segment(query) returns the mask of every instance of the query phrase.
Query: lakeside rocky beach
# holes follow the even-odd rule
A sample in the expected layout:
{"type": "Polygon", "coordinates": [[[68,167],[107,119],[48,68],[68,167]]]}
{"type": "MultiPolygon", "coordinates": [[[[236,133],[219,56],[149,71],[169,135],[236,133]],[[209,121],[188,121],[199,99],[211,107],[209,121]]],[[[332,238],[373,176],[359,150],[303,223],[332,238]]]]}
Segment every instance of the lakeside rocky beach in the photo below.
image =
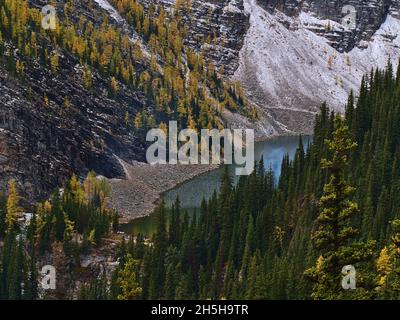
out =
{"type": "Polygon", "coordinates": [[[154,210],[161,199],[162,194],[199,175],[218,168],[218,165],[151,165],[146,163],[138,162],[127,163],[121,160],[119,160],[124,169],[126,177],[125,179],[110,179],[109,183],[111,187],[111,195],[109,201],[109,205],[114,208],[122,215],[120,219],[120,223],[127,223],[138,218],[150,215],[154,210]]]}

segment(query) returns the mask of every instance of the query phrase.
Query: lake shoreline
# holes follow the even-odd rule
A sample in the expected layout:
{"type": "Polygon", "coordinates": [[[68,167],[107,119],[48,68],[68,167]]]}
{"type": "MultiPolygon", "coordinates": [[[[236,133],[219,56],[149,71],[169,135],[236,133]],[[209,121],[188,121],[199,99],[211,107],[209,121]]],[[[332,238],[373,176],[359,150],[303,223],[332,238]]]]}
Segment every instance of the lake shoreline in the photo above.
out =
{"type": "MultiPolygon", "coordinates": [[[[186,184],[203,175],[221,168],[224,164],[216,165],[150,165],[146,163],[134,162],[130,164],[118,159],[125,171],[126,179],[113,179],[109,180],[111,186],[112,194],[110,198],[110,206],[114,208],[121,214],[120,225],[127,225],[138,219],[141,219],[152,215],[157,207],[161,202],[165,194],[186,184]]],[[[258,138],[254,141],[257,144],[288,138],[299,137],[298,135],[289,135],[271,136],[258,138]]]]}
{"type": "Polygon", "coordinates": [[[109,199],[109,206],[117,210],[121,214],[120,224],[128,224],[133,221],[145,217],[150,216],[161,202],[163,194],[188,182],[205,173],[218,169],[221,165],[152,165],[145,163],[135,162],[130,164],[120,160],[125,172],[126,179],[112,179],[108,180],[111,187],[111,195],[109,199]]]}

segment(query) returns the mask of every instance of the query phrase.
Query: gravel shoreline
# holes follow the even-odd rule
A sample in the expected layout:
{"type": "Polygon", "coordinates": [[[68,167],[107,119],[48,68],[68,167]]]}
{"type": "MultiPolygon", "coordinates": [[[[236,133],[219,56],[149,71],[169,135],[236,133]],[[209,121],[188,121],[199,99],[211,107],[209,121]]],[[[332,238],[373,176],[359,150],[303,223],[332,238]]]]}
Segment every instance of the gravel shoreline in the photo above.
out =
{"type": "Polygon", "coordinates": [[[135,219],[150,215],[160,202],[162,194],[204,173],[217,169],[219,165],[150,165],[146,163],[136,162],[130,164],[123,161],[119,160],[125,171],[126,179],[112,179],[108,180],[111,187],[110,206],[115,209],[121,214],[120,223],[128,223],[135,219]]]}

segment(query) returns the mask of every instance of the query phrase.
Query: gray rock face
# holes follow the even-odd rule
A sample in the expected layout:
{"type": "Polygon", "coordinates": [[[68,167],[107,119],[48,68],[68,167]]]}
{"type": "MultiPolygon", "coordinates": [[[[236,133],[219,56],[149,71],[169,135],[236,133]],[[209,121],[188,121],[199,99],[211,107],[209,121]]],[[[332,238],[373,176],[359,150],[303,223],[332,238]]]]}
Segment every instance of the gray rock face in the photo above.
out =
{"type": "Polygon", "coordinates": [[[370,41],[375,32],[377,31],[385,20],[388,12],[395,16],[400,14],[400,0],[299,0],[258,0],[258,4],[273,14],[274,10],[278,10],[289,16],[296,16],[302,11],[310,13],[320,19],[328,19],[342,24],[343,18],[351,13],[346,6],[351,6],[355,8],[356,12],[356,20],[355,18],[356,27],[352,30],[331,30],[328,26],[322,30],[317,28],[311,29],[321,35],[325,36],[330,42],[330,44],[340,52],[348,52],[355,47],[360,45],[361,41],[370,41]]]}
{"type": "Polygon", "coordinates": [[[87,91],[80,84],[81,70],[75,67],[74,60],[64,57],[64,63],[71,63],[71,70],[65,69],[63,75],[54,76],[48,71],[39,67],[34,70],[27,69],[25,75],[31,86],[31,91],[23,86],[0,68],[0,140],[0,184],[3,190],[10,178],[16,179],[27,201],[46,198],[54,188],[61,185],[74,173],[85,175],[89,169],[107,177],[123,177],[124,173],[114,154],[126,159],[144,160],[144,147],[141,141],[134,137],[123,124],[125,112],[133,112],[144,104],[140,98],[133,93],[123,89],[119,94],[118,100],[111,99],[102,91],[107,92],[107,83],[100,78],[94,77],[95,90],[87,91]],[[65,107],[64,98],[69,98],[69,106],[65,107]],[[45,94],[49,99],[49,105],[44,104],[45,94]]]}
{"type": "Polygon", "coordinates": [[[186,40],[189,45],[203,50],[206,55],[213,61],[220,70],[222,66],[226,75],[232,75],[238,66],[238,54],[243,44],[244,37],[249,25],[249,16],[245,14],[242,0],[217,0],[208,2],[195,1],[193,7],[193,15],[189,21],[189,32],[186,40]],[[201,45],[195,38],[204,29],[212,30],[208,34],[205,44],[201,45]],[[209,12],[206,16],[206,9],[209,12]],[[208,38],[211,43],[207,43],[208,38]],[[199,20],[200,24],[197,23],[199,20]]]}
{"type": "MultiPolygon", "coordinates": [[[[232,75],[238,67],[239,57],[239,52],[243,45],[244,37],[249,26],[249,16],[244,12],[243,0],[192,0],[189,12],[182,12],[182,17],[184,22],[187,27],[187,34],[185,38],[185,44],[198,51],[202,51],[218,68],[222,72],[227,75],[232,75]]],[[[156,3],[160,4],[167,10],[171,10],[176,1],[162,0],[156,3]]],[[[138,0],[146,9],[150,4],[154,4],[153,0],[138,0]]]]}
{"type": "Polygon", "coordinates": [[[389,13],[393,16],[400,19],[400,0],[392,0],[391,4],[389,8],[389,13]]]}

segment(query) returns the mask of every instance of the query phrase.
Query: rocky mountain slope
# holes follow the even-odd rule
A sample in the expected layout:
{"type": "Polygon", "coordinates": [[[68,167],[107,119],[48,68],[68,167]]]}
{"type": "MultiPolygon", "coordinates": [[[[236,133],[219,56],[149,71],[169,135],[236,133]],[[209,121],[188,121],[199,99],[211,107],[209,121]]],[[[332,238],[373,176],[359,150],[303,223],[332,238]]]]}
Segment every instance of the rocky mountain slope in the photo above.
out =
{"type": "MultiPolygon", "coordinates": [[[[109,178],[122,178],[126,175],[120,162],[145,161],[145,134],[148,128],[153,128],[172,119],[177,119],[185,126],[210,125],[221,126],[220,109],[236,105],[240,99],[233,89],[216,74],[208,70],[195,54],[191,54],[191,65],[177,34],[166,43],[164,37],[170,36],[152,31],[152,45],[149,44],[149,38],[137,32],[108,1],[57,1],[57,26],[55,32],[42,29],[40,11],[47,2],[41,0],[0,1],[2,15],[0,26],[0,191],[5,189],[9,178],[15,178],[27,202],[46,198],[55,187],[59,186],[74,173],[84,177],[91,170],[109,178]],[[223,90],[226,101],[220,100],[218,92],[222,95],[223,90]]],[[[168,26],[168,20],[159,20],[157,28],[168,26]]]]}
{"type": "MultiPolygon", "coordinates": [[[[241,0],[183,1],[178,1],[178,3],[183,3],[182,7],[186,8],[180,12],[182,18],[187,28],[187,33],[185,37],[185,41],[187,45],[203,53],[214,62],[217,67],[224,73],[228,75],[233,75],[239,64],[239,52],[243,45],[244,35],[247,31],[249,27],[249,16],[244,11],[243,1],[241,0]],[[187,6],[190,10],[186,10],[187,6]]],[[[176,0],[161,0],[160,2],[151,0],[139,0],[147,10],[152,5],[160,3],[167,11],[176,10],[176,0]]]]}
{"type": "MultiPolygon", "coordinates": [[[[384,67],[390,57],[396,66],[400,53],[400,0],[394,0],[255,0],[213,0],[205,1],[193,0],[190,5],[193,9],[187,19],[190,31],[187,41],[191,46],[200,50],[219,67],[223,69],[226,76],[240,81],[254,103],[258,105],[264,126],[258,128],[266,135],[277,134],[309,133],[312,127],[312,122],[320,104],[325,100],[335,110],[342,111],[349,92],[357,89],[364,74],[376,67],[384,67]],[[355,27],[347,25],[350,12],[348,6],[355,7],[355,27]]],[[[160,0],[167,9],[173,7],[173,1],[160,0]]],[[[139,0],[146,4],[151,0],[139,0]]]]}
{"type": "MultiPolygon", "coordinates": [[[[108,177],[124,177],[124,172],[116,157],[144,161],[144,142],[134,135],[124,123],[125,113],[134,114],[146,108],[152,109],[142,92],[130,90],[121,84],[117,95],[111,97],[109,79],[93,69],[91,73],[92,88],[85,88],[82,82],[83,66],[79,58],[59,47],[58,68],[61,72],[52,72],[51,68],[42,64],[39,58],[24,64],[23,76],[18,77],[5,65],[0,66],[0,149],[1,158],[0,174],[1,188],[3,191],[10,177],[17,180],[19,188],[28,202],[46,198],[55,187],[63,184],[65,180],[74,173],[85,175],[90,169],[108,177]]],[[[4,60],[8,57],[11,65],[17,59],[23,59],[23,54],[12,43],[5,41],[4,60]]],[[[93,8],[91,12],[83,3],[79,8],[81,13],[92,12],[87,16],[95,25],[103,14],[100,8],[93,8]]],[[[30,5],[40,8],[44,3],[40,1],[31,1],[30,5]]],[[[51,54],[53,48],[49,43],[48,49],[51,54]]]]}
{"type": "Polygon", "coordinates": [[[88,91],[80,84],[81,70],[75,65],[79,62],[70,56],[64,56],[61,63],[65,64],[64,74],[55,76],[48,70],[39,67],[25,70],[25,80],[30,83],[30,89],[21,84],[12,77],[8,76],[4,69],[0,69],[0,106],[0,152],[2,156],[0,174],[3,187],[10,178],[16,178],[27,199],[42,199],[56,186],[61,184],[74,173],[85,175],[88,170],[94,170],[100,174],[110,177],[123,177],[123,171],[118,162],[116,156],[144,161],[144,148],[141,142],[120,124],[127,109],[135,113],[135,108],[142,108],[145,100],[135,93],[125,89],[121,90],[117,99],[108,98],[108,84],[100,77],[93,77],[96,92],[88,91]],[[68,106],[65,106],[65,97],[68,97],[68,106]],[[44,96],[48,97],[48,104],[44,102],[44,96]]]}
{"type": "MultiPolygon", "coordinates": [[[[396,65],[400,55],[400,21],[395,14],[398,2],[394,2],[388,14],[383,17],[376,15],[380,20],[378,29],[374,33],[368,24],[359,24],[356,32],[349,36],[345,27],[340,23],[339,16],[328,17],[310,10],[300,11],[290,16],[276,10],[272,13],[265,10],[254,0],[244,0],[246,11],[250,13],[250,27],[245,37],[244,45],[240,53],[240,65],[234,77],[240,80],[255,103],[265,110],[288,132],[309,132],[310,124],[321,102],[326,101],[330,107],[338,111],[343,111],[348,94],[352,90],[356,91],[363,76],[373,68],[386,66],[389,56],[396,65]],[[332,42],[332,31],[342,35],[336,42],[332,42]],[[357,34],[362,34],[363,38],[358,39],[357,34]]],[[[372,5],[375,1],[363,1],[372,5]]],[[[371,11],[371,17],[375,17],[375,11],[371,11]]],[[[335,3],[340,1],[329,1],[335,3]]]]}
{"type": "MultiPolygon", "coordinates": [[[[28,199],[45,198],[52,189],[74,173],[85,175],[89,169],[111,178],[119,178],[125,175],[120,161],[144,160],[145,146],[143,137],[132,129],[133,121],[139,112],[155,115],[158,122],[168,120],[168,116],[179,117],[168,107],[160,116],[160,101],[167,98],[161,89],[158,98],[150,97],[147,89],[140,85],[146,72],[155,77],[151,81],[153,87],[163,80],[167,57],[161,49],[154,56],[154,39],[137,31],[144,30],[140,23],[135,26],[127,21],[132,14],[123,15],[124,1],[110,0],[87,0],[83,1],[58,1],[57,12],[62,23],[66,20],[67,10],[75,10],[70,18],[82,37],[91,28],[100,28],[107,22],[120,33],[121,48],[112,47],[110,67],[116,70],[118,92],[110,92],[111,73],[104,73],[95,62],[89,69],[91,73],[91,89],[83,84],[88,61],[96,58],[96,52],[79,54],[81,46],[90,46],[89,41],[72,43],[69,51],[62,44],[71,42],[69,34],[55,46],[50,40],[43,45],[44,54],[40,57],[25,62],[23,51],[32,51],[30,47],[23,49],[22,37],[15,44],[5,38],[8,33],[4,29],[0,42],[2,53],[0,72],[0,178],[3,188],[9,178],[15,177],[28,199]],[[115,62],[120,62],[119,52],[132,46],[141,52],[141,58],[134,60],[136,79],[131,79],[133,71],[127,76],[134,86],[121,81],[121,70],[115,67],[115,62]],[[52,66],[51,57],[56,55],[58,66],[52,66]]],[[[203,94],[204,102],[214,106],[227,125],[238,127],[255,127],[259,136],[301,133],[310,133],[312,122],[321,102],[326,101],[335,110],[342,111],[349,92],[357,89],[363,75],[373,67],[383,67],[390,56],[395,66],[400,54],[400,0],[323,0],[205,0],[177,1],[171,0],[137,0],[147,12],[161,5],[168,13],[180,12],[179,26],[185,28],[183,44],[214,64],[226,80],[239,81],[251,102],[258,107],[259,122],[255,124],[244,115],[222,107],[226,102],[218,99],[232,90],[205,82],[196,89],[203,94]],[[342,9],[347,5],[355,6],[356,14],[356,29],[349,28],[342,20],[348,13],[342,9]]],[[[196,88],[188,63],[189,58],[184,56],[179,71],[184,88],[196,88]]],[[[218,124],[213,109],[193,111],[200,122],[205,118],[218,124]]],[[[29,6],[40,9],[47,1],[29,0],[29,6]]],[[[180,105],[180,112],[190,120],[192,115],[180,105]]],[[[122,60],[133,54],[128,52],[122,53],[122,60]]],[[[174,83],[171,87],[179,87],[181,83],[174,83]]],[[[113,30],[103,36],[111,37],[113,30]]]]}

